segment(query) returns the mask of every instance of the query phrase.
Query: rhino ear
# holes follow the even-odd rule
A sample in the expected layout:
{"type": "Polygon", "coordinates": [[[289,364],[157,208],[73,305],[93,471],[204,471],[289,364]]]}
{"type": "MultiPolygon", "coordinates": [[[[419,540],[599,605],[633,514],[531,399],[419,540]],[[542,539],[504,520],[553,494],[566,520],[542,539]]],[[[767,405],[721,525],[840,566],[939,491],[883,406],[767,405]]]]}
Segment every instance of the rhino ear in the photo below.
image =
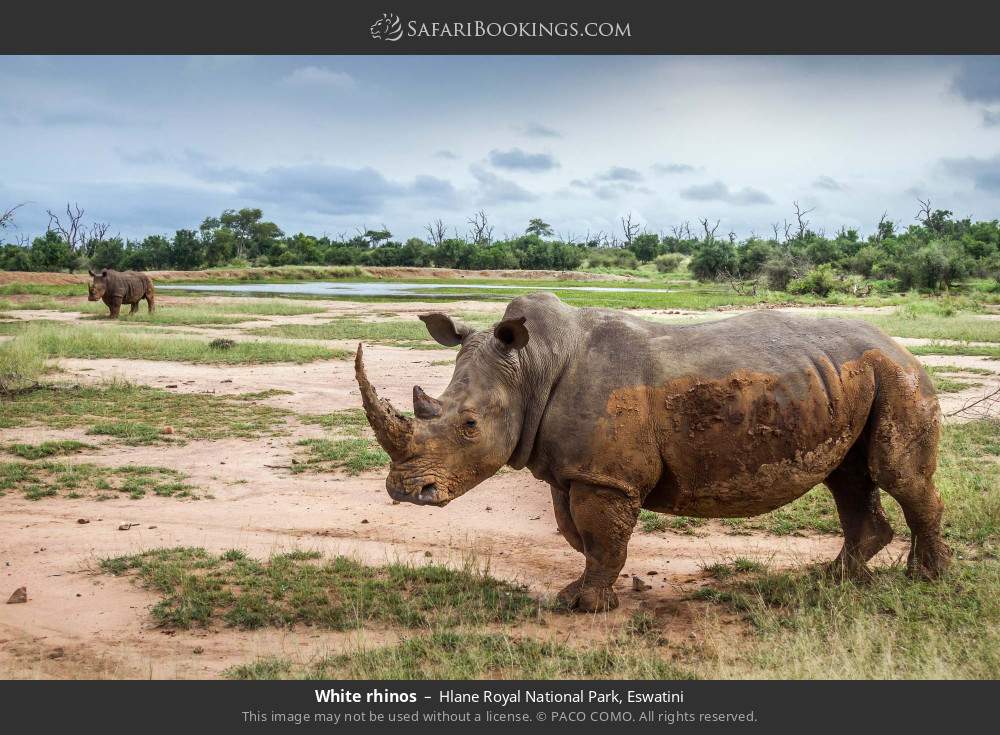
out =
{"type": "Polygon", "coordinates": [[[521,349],[529,342],[529,333],[525,325],[526,317],[522,316],[516,318],[506,319],[498,323],[494,328],[494,337],[509,349],[521,349]]]}
{"type": "Polygon", "coordinates": [[[431,336],[441,345],[450,347],[461,344],[465,338],[474,332],[473,328],[442,313],[431,313],[418,316],[425,324],[431,336]]]}

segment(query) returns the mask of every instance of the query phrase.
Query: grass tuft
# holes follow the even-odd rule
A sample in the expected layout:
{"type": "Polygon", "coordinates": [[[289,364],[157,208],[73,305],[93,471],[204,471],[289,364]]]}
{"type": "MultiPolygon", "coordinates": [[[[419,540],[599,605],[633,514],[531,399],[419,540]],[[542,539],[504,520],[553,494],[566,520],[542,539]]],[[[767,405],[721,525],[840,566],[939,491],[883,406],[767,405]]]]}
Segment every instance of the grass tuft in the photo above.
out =
{"type": "Polygon", "coordinates": [[[412,566],[400,563],[369,567],[341,555],[323,562],[315,552],[280,554],[258,562],[232,550],[220,557],[197,548],[171,548],[101,560],[100,568],[114,576],[134,572],[142,584],[164,595],[151,611],[160,626],[181,628],[218,622],[244,629],[303,624],[344,631],[372,624],[419,628],[436,625],[511,623],[537,615],[538,605],[522,587],[492,578],[486,568],[469,563],[461,571],[438,565],[412,566]]]}

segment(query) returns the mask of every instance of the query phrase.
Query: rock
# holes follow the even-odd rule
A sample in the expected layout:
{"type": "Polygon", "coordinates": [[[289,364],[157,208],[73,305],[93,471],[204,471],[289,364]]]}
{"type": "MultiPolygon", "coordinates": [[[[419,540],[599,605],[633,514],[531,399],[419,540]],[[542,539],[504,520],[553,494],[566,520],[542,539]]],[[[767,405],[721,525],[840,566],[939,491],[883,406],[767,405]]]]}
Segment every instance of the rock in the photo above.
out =
{"type": "Polygon", "coordinates": [[[90,523],[89,519],[85,518],[81,518],[77,519],[77,524],[88,524],[90,523]]]}
{"type": "Polygon", "coordinates": [[[648,571],[647,574],[647,576],[654,576],[658,574],[658,572],[656,571],[648,571]]]}
{"type": "Polygon", "coordinates": [[[170,389],[172,388],[176,388],[179,386],[176,384],[169,384],[164,387],[170,389]]]}
{"type": "Polygon", "coordinates": [[[123,531],[128,531],[132,527],[141,525],[137,523],[123,523],[118,526],[118,530],[123,531]]]}
{"type": "Polygon", "coordinates": [[[640,577],[633,575],[632,580],[632,587],[634,591],[638,592],[642,592],[651,589],[651,585],[646,584],[640,577]]]}
{"type": "Polygon", "coordinates": [[[26,586],[22,586],[15,590],[11,595],[7,601],[7,604],[11,604],[26,603],[28,600],[27,595],[26,586]]]}
{"type": "Polygon", "coordinates": [[[393,500],[392,503],[392,505],[399,505],[400,503],[401,502],[397,500],[393,500]]]}
{"type": "Polygon", "coordinates": [[[55,647],[48,655],[48,659],[56,659],[61,658],[65,656],[65,650],[61,647],[55,647]]]}
{"type": "Polygon", "coordinates": [[[172,426],[168,425],[163,427],[162,432],[163,434],[170,435],[174,433],[174,429],[172,426]]]}
{"type": "Polygon", "coordinates": [[[368,519],[362,519],[361,522],[363,524],[367,524],[369,523],[368,519]]]}
{"type": "Polygon", "coordinates": [[[427,557],[432,557],[432,552],[428,550],[424,552],[424,556],[427,557]]]}
{"type": "Polygon", "coordinates": [[[192,653],[201,655],[200,654],[204,653],[204,648],[201,646],[197,646],[192,649],[192,653]]]}

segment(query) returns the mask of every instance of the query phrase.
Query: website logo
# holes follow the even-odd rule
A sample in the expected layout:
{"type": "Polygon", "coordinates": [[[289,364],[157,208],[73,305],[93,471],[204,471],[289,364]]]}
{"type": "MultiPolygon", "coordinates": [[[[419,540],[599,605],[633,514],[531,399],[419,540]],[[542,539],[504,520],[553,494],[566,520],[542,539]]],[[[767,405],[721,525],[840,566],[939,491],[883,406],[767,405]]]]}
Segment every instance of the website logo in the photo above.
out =
{"type": "Polygon", "coordinates": [[[390,42],[398,41],[403,36],[403,28],[399,16],[393,13],[383,13],[380,19],[370,26],[370,31],[371,37],[375,40],[382,40],[390,42]]]}

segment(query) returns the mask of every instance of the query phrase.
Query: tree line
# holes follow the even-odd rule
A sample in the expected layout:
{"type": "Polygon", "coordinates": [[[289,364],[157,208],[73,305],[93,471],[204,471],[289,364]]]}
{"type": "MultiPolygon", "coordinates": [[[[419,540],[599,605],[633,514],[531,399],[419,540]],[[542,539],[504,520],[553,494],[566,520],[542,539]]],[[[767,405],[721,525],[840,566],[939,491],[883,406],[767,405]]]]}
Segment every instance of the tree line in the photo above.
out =
{"type": "Polygon", "coordinates": [[[686,222],[659,233],[646,231],[627,214],[616,232],[589,234],[582,238],[558,236],[542,218],[531,219],[522,233],[497,237],[485,211],[468,218],[466,233],[450,232],[440,219],[426,225],[426,237],[397,241],[386,227],[360,230],[352,236],[287,235],[256,208],[229,210],[205,219],[197,229],[180,229],[171,237],[152,235],[138,241],[110,235],[107,223],[86,223],[84,210],[67,204],[65,212],[49,212],[50,222],[44,235],[4,242],[12,233],[17,206],[0,213],[0,270],[49,271],[112,268],[118,270],[191,270],[215,267],[256,267],[301,265],[415,266],[466,269],[630,269],[653,262],[660,271],[674,271],[685,265],[699,281],[721,281],[744,293],[765,289],[825,295],[833,291],[945,289],[970,276],[1000,277],[1000,226],[997,222],[955,218],[951,210],[935,209],[924,200],[914,221],[904,227],[883,216],[866,238],[853,228],[842,228],[831,236],[810,226],[809,211],[794,203],[793,219],[773,224],[770,235],[737,238],[735,233],[719,234],[720,222],[703,219],[693,228],[686,222]]]}

